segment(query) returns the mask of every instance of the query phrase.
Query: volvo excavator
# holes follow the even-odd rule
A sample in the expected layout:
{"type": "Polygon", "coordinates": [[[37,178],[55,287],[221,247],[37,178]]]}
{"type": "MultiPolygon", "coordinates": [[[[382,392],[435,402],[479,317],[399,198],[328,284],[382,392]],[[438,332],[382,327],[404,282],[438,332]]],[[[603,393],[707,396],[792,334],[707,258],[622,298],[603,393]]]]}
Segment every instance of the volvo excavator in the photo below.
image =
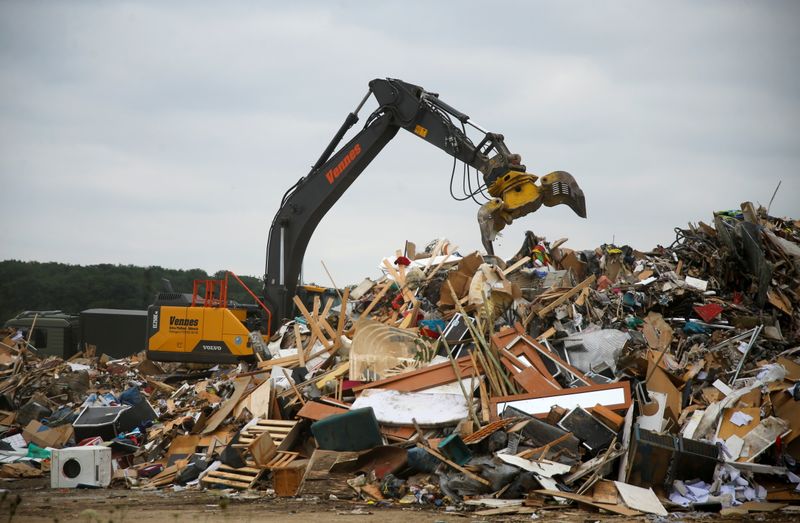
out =
{"type": "MultiPolygon", "coordinates": [[[[463,199],[485,197],[488,201],[479,208],[478,217],[482,242],[488,254],[493,254],[492,242],[498,231],[511,222],[544,206],[567,205],[580,217],[587,217],[583,191],[568,172],[556,171],[541,177],[527,173],[519,155],[510,152],[501,134],[486,131],[467,115],[444,102],[438,94],[398,79],[382,78],[369,81],[369,90],[354,110],[350,113],[307,175],[301,178],[285,192],[271,225],[267,246],[263,304],[266,317],[266,335],[283,319],[293,315],[292,297],[297,293],[304,254],[314,230],[325,215],[370,163],[402,128],[449,154],[454,160],[451,189],[457,161],[463,162],[469,188],[463,199]],[[359,121],[359,112],[373,95],[379,107],[368,116],[362,129],[340,147],[346,133],[359,121]],[[472,188],[468,169],[475,169],[482,178],[472,188]],[[480,137],[476,142],[467,135],[467,126],[480,137]]],[[[179,328],[172,337],[168,332],[169,324],[157,301],[151,308],[148,337],[150,358],[162,361],[227,361],[253,356],[253,345],[233,323],[230,328],[238,333],[234,338],[242,343],[242,347],[230,347],[215,334],[206,333],[202,319],[192,325],[195,343],[178,342],[181,335],[179,328]]],[[[218,307],[227,307],[220,300],[212,301],[218,307]]],[[[196,310],[192,317],[203,316],[196,310]]]]}

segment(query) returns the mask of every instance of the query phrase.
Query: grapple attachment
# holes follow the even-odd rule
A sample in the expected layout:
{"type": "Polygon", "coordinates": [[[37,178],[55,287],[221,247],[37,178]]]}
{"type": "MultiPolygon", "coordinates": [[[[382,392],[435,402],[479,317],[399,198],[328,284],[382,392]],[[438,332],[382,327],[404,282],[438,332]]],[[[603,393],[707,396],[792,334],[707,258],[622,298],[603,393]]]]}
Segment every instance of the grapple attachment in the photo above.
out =
{"type": "Polygon", "coordinates": [[[586,218],[586,210],[584,194],[571,174],[564,171],[555,171],[539,179],[534,175],[518,171],[508,171],[505,175],[498,177],[488,188],[488,192],[495,198],[481,207],[478,214],[479,223],[481,230],[482,242],[489,254],[493,254],[491,244],[498,232],[515,219],[535,211],[542,205],[549,207],[561,204],[567,205],[580,217],[586,218]],[[536,185],[537,179],[541,185],[536,185]]]}
{"type": "Polygon", "coordinates": [[[543,202],[544,206],[551,207],[560,204],[568,205],[579,217],[586,218],[586,209],[585,200],[583,192],[580,188],[572,175],[564,171],[555,171],[545,176],[540,179],[543,202]]]}

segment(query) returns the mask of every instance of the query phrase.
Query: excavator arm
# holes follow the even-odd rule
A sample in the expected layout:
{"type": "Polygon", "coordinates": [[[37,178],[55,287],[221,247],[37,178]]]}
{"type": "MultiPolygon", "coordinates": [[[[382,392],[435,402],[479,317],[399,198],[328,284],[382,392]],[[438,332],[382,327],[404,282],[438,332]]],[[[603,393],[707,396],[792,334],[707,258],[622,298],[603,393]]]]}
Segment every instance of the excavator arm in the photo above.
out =
{"type": "Polygon", "coordinates": [[[336,134],[309,172],[285,193],[269,231],[265,280],[265,302],[277,320],[288,317],[292,310],[292,298],[295,294],[306,249],[314,230],[324,216],[401,127],[414,134],[482,173],[488,193],[494,198],[478,212],[483,244],[491,255],[494,235],[506,224],[545,205],[567,204],[581,217],[586,217],[583,193],[571,175],[561,170],[540,178],[526,172],[519,156],[508,151],[501,134],[487,132],[471,122],[469,117],[440,100],[437,94],[426,91],[421,87],[395,79],[375,79],[369,83],[369,90],[355,110],[349,114],[336,134]],[[380,106],[370,116],[362,130],[346,143],[337,149],[344,136],[359,120],[358,113],[370,96],[374,96],[380,106]],[[465,126],[470,125],[484,135],[477,145],[466,135],[465,126]]]}

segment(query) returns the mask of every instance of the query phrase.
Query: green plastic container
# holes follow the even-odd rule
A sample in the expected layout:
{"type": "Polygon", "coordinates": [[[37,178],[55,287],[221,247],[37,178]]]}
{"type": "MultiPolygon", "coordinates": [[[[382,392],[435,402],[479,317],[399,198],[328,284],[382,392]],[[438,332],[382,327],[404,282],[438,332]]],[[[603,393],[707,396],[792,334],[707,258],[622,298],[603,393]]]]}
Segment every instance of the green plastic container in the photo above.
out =
{"type": "Polygon", "coordinates": [[[333,415],[311,424],[311,431],[320,449],[338,451],[357,451],[369,449],[382,445],[383,440],[377,420],[371,407],[368,407],[349,411],[345,413],[333,415]]]}
{"type": "Polygon", "coordinates": [[[438,445],[438,450],[452,461],[460,465],[467,463],[472,456],[472,453],[460,437],[456,434],[451,434],[451,435],[442,440],[438,445]]]}

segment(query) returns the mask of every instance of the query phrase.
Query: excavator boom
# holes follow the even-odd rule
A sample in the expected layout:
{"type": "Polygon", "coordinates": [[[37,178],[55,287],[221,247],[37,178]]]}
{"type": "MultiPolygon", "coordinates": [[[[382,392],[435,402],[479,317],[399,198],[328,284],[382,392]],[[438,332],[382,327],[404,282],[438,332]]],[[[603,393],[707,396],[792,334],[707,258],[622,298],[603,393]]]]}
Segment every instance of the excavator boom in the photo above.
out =
{"type": "Polygon", "coordinates": [[[519,155],[511,153],[505,144],[503,135],[485,131],[470,121],[470,117],[442,101],[436,93],[425,91],[422,87],[396,79],[387,78],[370,81],[368,92],[354,111],[350,113],[309,173],[297,181],[285,194],[271,226],[268,238],[264,298],[276,322],[289,316],[306,249],[315,228],[328,211],[401,127],[482,173],[487,192],[494,198],[478,212],[483,243],[491,255],[494,235],[506,224],[545,205],[567,204],[582,218],[586,215],[583,193],[569,172],[557,171],[540,178],[526,172],[519,155]],[[362,130],[339,148],[344,135],[359,120],[358,113],[370,96],[374,96],[380,106],[368,118],[362,130]],[[467,124],[484,134],[477,146],[465,133],[467,124]]]}

